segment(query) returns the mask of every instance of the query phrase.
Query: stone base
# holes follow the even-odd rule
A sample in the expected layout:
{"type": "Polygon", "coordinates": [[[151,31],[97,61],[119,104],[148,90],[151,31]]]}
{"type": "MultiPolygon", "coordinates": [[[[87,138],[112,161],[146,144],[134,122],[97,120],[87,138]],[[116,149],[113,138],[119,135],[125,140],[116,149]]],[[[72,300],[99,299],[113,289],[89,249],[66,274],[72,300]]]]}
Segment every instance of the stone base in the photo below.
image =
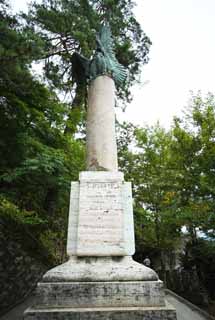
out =
{"type": "Polygon", "coordinates": [[[84,308],[117,307],[152,307],[150,306],[160,307],[165,306],[163,285],[162,281],[143,281],[129,282],[121,281],[119,282],[115,281],[113,282],[63,282],[39,283],[37,288],[34,306],[39,309],[44,308],[84,308]]]}
{"type": "Polygon", "coordinates": [[[162,307],[140,307],[106,308],[62,308],[38,309],[30,308],[25,311],[24,316],[24,320],[88,320],[150,320],[176,320],[176,312],[174,308],[167,304],[162,307]]]}
{"type": "Polygon", "coordinates": [[[36,292],[34,305],[25,311],[24,316],[24,320],[96,320],[160,320],[176,320],[176,313],[174,308],[167,304],[164,298],[163,282],[159,280],[155,281],[130,281],[82,282],[45,282],[39,283],[36,292]]]}
{"type": "Polygon", "coordinates": [[[50,270],[45,274],[43,278],[43,282],[67,282],[76,281],[80,282],[87,281],[155,281],[159,279],[155,271],[141,264],[134,261],[131,256],[119,257],[78,257],[72,256],[69,261],[50,270]]]}

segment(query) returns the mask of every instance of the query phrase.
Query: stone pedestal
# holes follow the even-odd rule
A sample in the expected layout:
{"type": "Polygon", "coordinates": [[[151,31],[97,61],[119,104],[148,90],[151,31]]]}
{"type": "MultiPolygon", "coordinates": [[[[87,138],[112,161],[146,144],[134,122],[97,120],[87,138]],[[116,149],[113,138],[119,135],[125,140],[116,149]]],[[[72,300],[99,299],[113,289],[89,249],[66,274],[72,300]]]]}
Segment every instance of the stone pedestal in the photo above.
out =
{"type": "Polygon", "coordinates": [[[37,287],[34,305],[24,313],[24,320],[55,320],[59,319],[86,320],[105,319],[114,320],[147,320],[151,319],[176,320],[175,310],[164,301],[163,283],[158,278],[156,272],[132,260],[134,252],[134,231],[132,207],[131,184],[124,181],[122,172],[98,172],[80,172],[79,182],[72,182],[71,191],[67,251],[70,257],[69,261],[52,269],[45,274],[41,283],[37,287]]]}

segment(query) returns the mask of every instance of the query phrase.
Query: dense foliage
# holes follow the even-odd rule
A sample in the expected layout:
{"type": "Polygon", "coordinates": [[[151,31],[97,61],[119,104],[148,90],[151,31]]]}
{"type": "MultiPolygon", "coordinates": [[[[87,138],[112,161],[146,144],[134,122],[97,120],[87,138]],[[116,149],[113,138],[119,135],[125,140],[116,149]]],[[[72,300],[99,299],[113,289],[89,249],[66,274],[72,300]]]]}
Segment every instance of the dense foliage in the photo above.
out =
{"type": "Polygon", "coordinates": [[[35,34],[35,41],[32,43],[32,36],[10,12],[5,2],[1,2],[0,25],[1,30],[0,55],[1,66],[0,77],[0,142],[1,149],[0,166],[1,218],[10,217],[28,226],[35,235],[55,257],[60,259],[61,252],[65,245],[66,221],[68,206],[68,198],[70,181],[78,178],[78,170],[83,167],[84,159],[84,150],[82,142],[71,137],[64,136],[65,116],[68,105],[59,101],[56,95],[52,90],[48,89],[30,73],[30,64],[40,53],[40,40],[35,34]]]}
{"type": "Polygon", "coordinates": [[[135,215],[138,223],[137,236],[143,239],[145,245],[162,248],[169,248],[174,247],[174,241],[180,234],[182,225],[186,227],[191,239],[195,242],[200,232],[213,241],[215,228],[214,217],[214,163],[215,149],[214,145],[215,133],[215,99],[211,93],[204,99],[198,94],[191,98],[190,105],[186,110],[184,117],[175,119],[170,130],[165,130],[158,124],[153,127],[139,128],[129,124],[125,124],[119,127],[119,159],[122,170],[126,172],[127,179],[132,180],[135,203],[135,215]]]}
{"type": "Polygon", "coordinates": [[[132,83],[137,80],[141,64],[146,63],[150,44],[149,38],[145,35],[132,12],[133,4],[132,0],[108,1],[43,0],[41,4],[32,3],[29,13],[15,16],[11,13],[8,0],[0,0],[0,59],[1,63],[0,78],[0,141],[1,150],[0,165],[0,190],[1,204],[0,211],[1,219],[10,220],[23,225],[45,249],[58,260],[65,258],[65,245],[69,199],[69,192],[70,180],[78,180],[78,174],[84,167],[85,148],[83,139],[77,137],[84,137],[85,99],[85,89],[74,82],[71,76],[72,72],[71,55],[76,51],[90,58],[95,48],[95,35],[98,30],[100,22],[109,21],[113,32],[117,57],[122,64],[129,69],[129,78],[119,90],[119,98],[129,101],[129,89],[132,83]],[[43,76],[39,75],[34,71],[43,68],[43,76]]]}

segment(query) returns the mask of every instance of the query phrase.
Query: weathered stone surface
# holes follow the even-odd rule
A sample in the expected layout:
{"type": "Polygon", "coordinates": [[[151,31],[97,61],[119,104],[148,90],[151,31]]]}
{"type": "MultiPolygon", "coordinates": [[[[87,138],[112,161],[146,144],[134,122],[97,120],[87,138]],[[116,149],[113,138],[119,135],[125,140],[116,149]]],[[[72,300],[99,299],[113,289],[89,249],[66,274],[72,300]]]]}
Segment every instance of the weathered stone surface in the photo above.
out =
{"type": "Polygon", "coordinates": [[[76,257],[74,256],[67,262],[50,270],[44,275],[43,280],[45,282],[55,282],[62,281],[60,282],[75,281],[140,281],[153,281],[158,280],[157,274],[151,269],[132,260],[132,257],[127,256],[125,257],[76,257]]]}
{"type": "Polygon", "coordinates": [[[123,281],[119,282],[65,282],[39,283],[37,288],[35,304],[38,308],[51,307],[73,307],[77,308],[96,307],[126,307],[163,306],[165,305],[164,298],[163,283],[160,281],[142,281],[132,282],[134,281],[127,282],[123,281]]]}
{"type": "Polygon", "coordinates": [[[166,303],[166,306],[160,307],[140,307],[106,308],[62,308],[53,309],[55,308],[47,309],[33,309],[33,308],[26,310],[24,316],[24,320],[87,320],[148,320],[176,320],[176,312],[174,308],[166,303]]]}
{"type": "Polygon", "coordinates": [[[78,225],[79,205],[79,192],[80,186],[79,182],[73,182],[71,183],[70,200],[69,217],[68,226],[67,245],[67,253],[69,256],[72,255],[76,255],[77,251],[77,233],[78,225]]]}
{"type": "Polygon", "coordinates": [[[118,172],[100,171],[94,172],[96,171],[83,171],[79,173],[79,180],[82,181],[88,181],[88,180],[96,182],[102,181],[101,180],[110,182],[113,181],[117,180],[120,181],[124,181],[124,175],[123,173],[118,171],[118,172]]]}
{"type": "Polygon", "coordinates": [[[125,248],[127,255],[131,256],[134,255],[135,251],[135,247],[134,226],[133,214],[132,195],[132,190],[131,183],[129,182],[124,182],[122,186],[123,200],[123,206],[124,226],[124,234],[125,248]]]}
{"type": "Polygon", "coordinates": [[[68,255],[87,256],[118,256],[133,255],[135,250],[134,245],[134,236],[133,213],[132,207],[131,184],[123,181],[123,174],[119,172],[80,172],[80,184],[73,182],[71,185],[70,208],[67,250],[68,255]]]}
{"type": "Polygon", "coordinates": [[[110,77],[106,76],[99,76],[90,84],[88,96],[87,128],[87,170],[91,171],[94,170],[100,170],[117,171],[118,164],[117,163],[117,150],[115,134],[115,115],[114,111],[115,101],[115,88],[114,81],[110,77]]]}

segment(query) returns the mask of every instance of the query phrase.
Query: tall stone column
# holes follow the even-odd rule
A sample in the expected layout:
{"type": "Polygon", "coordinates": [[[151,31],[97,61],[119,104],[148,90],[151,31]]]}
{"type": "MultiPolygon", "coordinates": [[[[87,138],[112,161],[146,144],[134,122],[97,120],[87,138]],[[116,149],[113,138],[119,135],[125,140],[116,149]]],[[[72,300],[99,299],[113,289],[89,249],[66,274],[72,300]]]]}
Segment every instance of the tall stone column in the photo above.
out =
{"type": "Polygon", "coordinates": [[[87,171],[118,171],[117,156],[117,149],[115,131],[115,114],[114,110],[115,100],[115,88],[114,81],[109,76],[103,75],[105,76],[100,76],[91,82],[88,93],[87,129],[87,171]]]}

